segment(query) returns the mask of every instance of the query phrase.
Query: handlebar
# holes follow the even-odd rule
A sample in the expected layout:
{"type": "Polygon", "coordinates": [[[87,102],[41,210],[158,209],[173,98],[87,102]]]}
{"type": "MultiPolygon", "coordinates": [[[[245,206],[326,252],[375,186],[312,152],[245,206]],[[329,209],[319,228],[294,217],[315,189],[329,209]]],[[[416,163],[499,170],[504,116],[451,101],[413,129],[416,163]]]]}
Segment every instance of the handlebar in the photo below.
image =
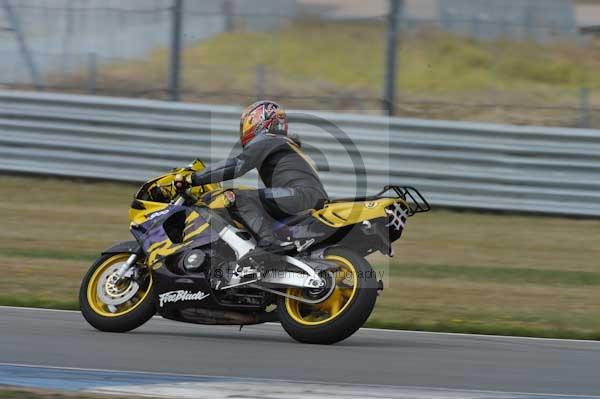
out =
{"type": "Polygon", "coordinates": [[[192,185],[189,180],[184,178],[181,174],[177,174],[173,181],[173,186],[175,190],[178,195],[172,204],[179,205],[184,205],[197,202],[194,196],[191,192],[192,185]]]}

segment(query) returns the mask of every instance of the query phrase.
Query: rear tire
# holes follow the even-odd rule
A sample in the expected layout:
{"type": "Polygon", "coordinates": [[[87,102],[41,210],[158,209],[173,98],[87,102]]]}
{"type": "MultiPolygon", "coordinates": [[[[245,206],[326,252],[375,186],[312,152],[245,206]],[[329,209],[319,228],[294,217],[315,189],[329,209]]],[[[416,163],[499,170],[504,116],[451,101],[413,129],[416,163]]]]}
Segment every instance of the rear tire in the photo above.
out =
{"type": "Polygon", "coordinates": [[[110,273],[111,269],[128,258],[130,254],[108,254],[102,256],[90,267],[82,282],[79,295],[80,308],[83,316],[89,324],[101,331],[110,332],[127,332],[139,327],[148,321],[156,312],[154,301],[154,292],[151,273],[147,275],[146,282],[140,286],[133,297],[118,307],[113,306],[114,314],[97,294],[99,284],[102,290],[105,280],[101,279],[105,273],[110,273]]]}
{"type": "MultiPolygon", "coordinates": [[[[342,248],[333,248],[326,252],[325,258],[340,264],[346,273],[351,271],[356,274],[356,289],[353,288],[350,295],[350,288],[343,288],[349,293],[341,296],[342,300],[331,307],[334,311],[328,312],[320,308],[326,308],[328,301],[333,300],[336,290],[323,304],[315,305],[308,305],[283,297],[278,298],[278,305],[277,309],[282,326],[291,337],[300,342],[314,344],[332,344],[344,340],[356,332],[366,322],[374,307],[377,297],[377,280],[371,265],[361,256],[348,249],[342,248]]],[[[286,292],[297,296],[302,289],[291,288],[286,292]]]]}

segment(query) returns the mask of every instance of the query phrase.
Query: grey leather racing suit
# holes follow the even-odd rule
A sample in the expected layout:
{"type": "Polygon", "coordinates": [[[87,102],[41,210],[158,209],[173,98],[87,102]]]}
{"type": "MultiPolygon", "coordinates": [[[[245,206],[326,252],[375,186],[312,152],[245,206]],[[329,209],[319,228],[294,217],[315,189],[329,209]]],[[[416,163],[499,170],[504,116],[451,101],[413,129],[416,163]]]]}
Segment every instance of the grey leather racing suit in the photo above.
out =
{"type": "Polygon", "coordinates": [[[192,176],[192,185],[199,185],[220,182],[237,178],[253,169],[257,169],[265,188],[257,190],[236,190],[236,199],[232,210],[236,215],[259,239],[259,246],[266,247],[277,245],[278,241],[273,236],[273,224],[278,219],[310,209],[322,207],[328,197],[312,162],[304,153],[298,143],[285,136],[268,134],[258,136],[246,145],[242,153],[235,157],[211,165],[206,169],[192,176]]]}

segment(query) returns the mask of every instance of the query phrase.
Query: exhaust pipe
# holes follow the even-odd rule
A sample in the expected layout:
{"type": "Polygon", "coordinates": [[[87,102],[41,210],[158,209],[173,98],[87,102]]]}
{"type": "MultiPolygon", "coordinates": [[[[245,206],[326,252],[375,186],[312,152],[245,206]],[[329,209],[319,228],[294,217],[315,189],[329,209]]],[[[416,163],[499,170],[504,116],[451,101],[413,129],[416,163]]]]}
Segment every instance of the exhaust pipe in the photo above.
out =
{"type": "Polygon", "coordinates": [[[173,319],[179,321],[188,322],[197,324],[214,325],[247,325],[260,324],[268,322],[274,322],[279,321],[277,311],[252,313],[244,313],[232,311],[207,309],[201,309],[191,308],[181,310],[178,316],[165,315],[164,317],[173,319]]]}

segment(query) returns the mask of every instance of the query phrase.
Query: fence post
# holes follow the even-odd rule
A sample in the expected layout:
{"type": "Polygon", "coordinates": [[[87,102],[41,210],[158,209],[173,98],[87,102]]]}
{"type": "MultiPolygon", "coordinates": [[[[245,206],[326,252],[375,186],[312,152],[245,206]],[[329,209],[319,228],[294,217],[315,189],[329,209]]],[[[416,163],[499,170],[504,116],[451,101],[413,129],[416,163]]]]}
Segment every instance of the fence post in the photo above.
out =
{"type": "Polygon", "coordinates": [[[97,71],[98,57],[96,52],[92,52],[88,54],[88,79],[87,84],[88,88],[88,92],[95,95],[97,88],[97,71]]]}
{"type": "Polygon", "coordinates": [[[591,128],[590,102],[590,89],[586,87],[582,87],[580,91],[580,128],[591,128]]]}
{"type": "Polygon", "coordinates": [[[11,5],[9,0],[4,0],[3,5],[10,24],[10,30],[14,33],[22,56],[29,71],[33,85],[38,90],[44,90],[44,86],[41,79],[36,65],[30,50],[28,48],[24,33],[21,28],[20,22],[11,5]]]}
{"type": "Polygon", "coordinates": [[[71,40],[75,33],[74,25],[75,26],[74,20],[73,1],[74,0],[70,0],[66,5],[65,16],[65,27],[62,45],[61,74],[65,75],[69,72],[68,69],[69,62],[68,60],[71,54],[71,40]]]}
{"type": "Polygon", "coordinates": [[[181,62],[181,44],[183,24],[183,0],[173,0],[172,15],[171,47],[170,58],[169,87],[170,99],[173,101],[179,101],[180,97],[180,84],[181,62]]]}
{"type": "Polygon", "coordinates": [[[224,0],[222,7],[224,18],[225,31],[228,32],[233,32],[234,30],[234,8],[233,4],[231,0],[224,0]]]}
{"type": "Polygon", "coordinates": [[[395,93],[396,77],[397,53],[399,17],[402,11],[403,4],[403,0],[390,0],[388,19],[387,36],[386,61],[386,66],[384,88],[384,99],[385,107],[389,116],[393,116],[395,112],[395,93]]]}

